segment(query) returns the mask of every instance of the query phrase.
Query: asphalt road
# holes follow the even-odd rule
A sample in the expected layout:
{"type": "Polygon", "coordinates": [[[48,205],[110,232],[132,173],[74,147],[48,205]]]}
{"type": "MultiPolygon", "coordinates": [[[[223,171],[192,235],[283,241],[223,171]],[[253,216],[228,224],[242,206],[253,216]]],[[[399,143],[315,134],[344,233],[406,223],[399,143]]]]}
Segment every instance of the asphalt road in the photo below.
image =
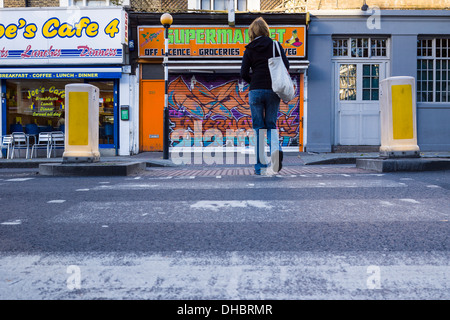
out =
{"type": "Polygon", "coordinates": [[[383,299],[450,299],[450,240],[449,235],[450,201],[450,172],[395,173],[383,174],[360,171],[356,172],[349,166],[328,166],[303,173],[266,177],[246,175],[195,175],[191,172],[171,169],[152,169],[139,176],[125,177],[45,177],[37,175],[33,169],[0,169],[0,299],[129,299],[217,300],[383,299]]]}

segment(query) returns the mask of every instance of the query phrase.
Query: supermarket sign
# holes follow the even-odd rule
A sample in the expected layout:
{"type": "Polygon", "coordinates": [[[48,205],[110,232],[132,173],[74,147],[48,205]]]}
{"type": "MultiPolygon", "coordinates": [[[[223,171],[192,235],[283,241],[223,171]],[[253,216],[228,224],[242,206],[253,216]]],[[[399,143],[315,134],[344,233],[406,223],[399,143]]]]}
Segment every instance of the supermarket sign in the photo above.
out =
{"type": "MultiPolygon", "coordinates": [[[[174,57],[225,58],[242,57],[245,50],[245,45],[249,43],[248,27],[238,27],[232,28],[228,26],[219,27],[215,26],[189,27],[172,27],[169,30],[168,36],[169,42],[168,51],[168,55],[174,57]]],[[[282,27],[270,28],[270,38],[278,40],[283,47],[288,57],[297,57],[301,58],[305,57],[306,26],[280,26],[282,27]]],[[[139,56],[142,58],[160,58],[164,56],[164,28],[156,26],[140,26],[138,29],[138,36],[139,56]]]]}
{"type": "Polygon", "coordinates": [[[123,44],[127,42],[128,24],[127,13],[119,7],[85,8],[70,7],[66,8],[38,9],[31,10],[25,9],[0,9],[0,64],[4,65],[31,64],[37,65],[68,64],[90,64],[123,63],[123,44]]]}

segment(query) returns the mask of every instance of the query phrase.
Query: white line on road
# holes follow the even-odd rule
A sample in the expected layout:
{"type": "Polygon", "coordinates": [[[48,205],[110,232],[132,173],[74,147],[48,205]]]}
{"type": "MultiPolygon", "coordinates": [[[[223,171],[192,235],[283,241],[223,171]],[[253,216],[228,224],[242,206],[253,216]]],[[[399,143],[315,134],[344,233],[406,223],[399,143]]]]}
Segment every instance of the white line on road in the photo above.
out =
{"type": "Polygon", "coordinates": [[[412,203],[416,204],[420,204],[420,202],[416,200],[412,199],[398,199],[401,201],[412,203]]]}
{"type": "Polygon", "coordinates": [[[3,225],[19,225],[23,222],[20,220],[9,220],[11,221],[6,221],[0,224],[3,225]]]}
{"type": "Polygon", "coordinates": [[[187,252],[178,250],[149,254],[114,254],[91,252],[46,254],[3,254],[0,258],[0,272],[3,282],[0,288],[0,299],[65,300],[82,299],[144,299],[148,300],[163,299],[183,300],[198,297],[203,299],[258,300],[270,299],[319,300],[388,300],[395,299],[418,300],[449,299],[450,269],[448,265],[448,253],[440,251],[432,252],[388,252],[381,254],[377,252],[323,252],[319,251],[305,252],[276,252],[272,251],[256,252],[187,252]],[[64,272],[70,265],[77,265],[80,271],[81,291],[73,291],[67,287],[68,280],[73,278],[75,274],[64,272]],[[371,286],[369,281],[378,278],[378,287],[371,286]],[[368,272],[375,265],[377,273],[368,272]]]}
{"type": "Polygon", "coordinates": [[[228,208],[242,208],[253,207],[263,209],[270,209],[273,207],[264,201],[252,200],[246,201],[198,201],[190,206],[190,208],[199,209],[207,209],[215,211],[219,211],[219,209],[228,208]]]}
{"type": "Polygon", "coordinates": [[[48,203],[63,203],[67,200],[58,199],[60,200],[52,200],[46,202],[48,203]]]}
{"type": "Polygon", "coordinates": [[[21,182],[34,179],[35,178],[14,178],[5,180],[6,181],[17,182],[21,182]]]}

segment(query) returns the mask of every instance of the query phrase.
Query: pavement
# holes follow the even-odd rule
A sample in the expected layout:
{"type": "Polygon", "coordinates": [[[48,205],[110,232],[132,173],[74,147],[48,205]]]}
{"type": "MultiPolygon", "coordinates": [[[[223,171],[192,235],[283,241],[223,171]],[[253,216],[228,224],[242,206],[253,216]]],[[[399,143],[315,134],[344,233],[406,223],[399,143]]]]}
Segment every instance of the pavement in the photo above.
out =
{"type": "MultiPolygon", "coordinates": [[[[191,157],[181,158],[180,154],[171,153],[169,159],[163,159],[163,152],[144,152],[135,155],[125,156],[101,156],[100,162],[92,164],[62,164],[62,157],[24,159],[23,155],[12,159],[0,158],[0,168],[41,168],[51,168],[45,172],[40,173],[46,175],[56,175],[63,174],[60,170],[67,170],[75,175],[99,175],[125,175],[134,174],[141,170],[148,168],[206,169],[219,168],[233,168],[246,167],[251,171],[253,167],[250,162],[250,155],[237,152],[228,157],[224,152],[223,158],[210,158],[200,153],[192,153],[191,157]]],[[[421,152],[420,158],[398,159],[384,159],[380,157],[378,152],[326,153],[301,152],[284,152],[283,168],[322,165],[354,165],[358,168],[381,172],[394,171],[450,170],[450,152],[421,152]]]]}

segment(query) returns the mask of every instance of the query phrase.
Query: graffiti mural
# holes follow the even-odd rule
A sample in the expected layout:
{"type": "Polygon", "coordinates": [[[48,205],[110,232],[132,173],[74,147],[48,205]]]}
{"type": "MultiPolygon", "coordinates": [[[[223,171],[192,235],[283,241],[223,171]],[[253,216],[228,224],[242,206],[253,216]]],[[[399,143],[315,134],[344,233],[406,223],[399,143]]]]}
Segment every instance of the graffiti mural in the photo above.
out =
{"type": "MultiPolygon", "coordinates": [[[[253,133],[250,107],[248,101],[249,85],[236,75],[216,74],[188,74],[169,77],[169,102],[170,128],[171,132],[182,130],[186,131],[186,138],[183,142],[184,146],[192,145],[199,146],[207,146],[200,141],[194,141],[195,131],[201,123],[202,136],[207,130],[219,130],[223,139],[218,145],[227,145],[227,130],[233,130],[238,133],[233,145],[248,146],[253,133]]],[[[278,116],[277,125],[283,146],[299,146],[299,138],[300,107],[299,100],[299,75],[294,75],[293,80],[296,85],[296,97],[288,103],[281,102],[278,116]]],[[[176,140],[172,141],[172,147],[177,145],[184,139],[176,140]]]]}

